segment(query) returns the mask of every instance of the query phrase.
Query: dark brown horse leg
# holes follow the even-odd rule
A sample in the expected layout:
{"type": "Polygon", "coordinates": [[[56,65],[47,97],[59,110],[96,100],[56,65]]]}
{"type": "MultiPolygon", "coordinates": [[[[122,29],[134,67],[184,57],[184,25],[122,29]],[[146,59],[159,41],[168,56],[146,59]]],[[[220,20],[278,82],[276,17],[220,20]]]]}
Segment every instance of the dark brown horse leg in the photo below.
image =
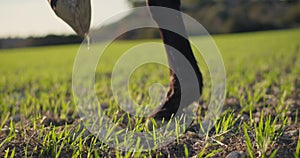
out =
{"type": "MultiPolygon", "coordinates": [[[[202,76],[197,64],[195,57],[194,57],[190,43],[188,39],[186,31],[180,11],[180,0],[148,0],[147,3],[148,6],[153,19],[154,19],[160,28],[161,36],[164,42],[169,64],[170,68],[170,77],[169,90],[166,97],[163,101],[155,110],[151,112],[148,118],[153,118],[156,120],[168,120],[174,115],[175,115],[179,107],[180,103],[185,106],[199,100],[203,85],[202,80],[202,76]],[[181,94],[182,90],[178,78],[173,70],[183,69],[182,68],[179,61],[178,57],[174,56],[174,48],[186,58],[190,65],[192,67],[197,78],[199,93],[195,94],[181,94]],[[178,11],[178,13],[172,14],[161,12],[157,12],[154,6],[170,8],[178,11]],[[181,34],[181,35],[168,30],[161,28],[167,25],[174,25],[175,30],[181,34]]],[[[189,88],[194,88],[192,87],[196,85],[190,85],[189,88]]]]}

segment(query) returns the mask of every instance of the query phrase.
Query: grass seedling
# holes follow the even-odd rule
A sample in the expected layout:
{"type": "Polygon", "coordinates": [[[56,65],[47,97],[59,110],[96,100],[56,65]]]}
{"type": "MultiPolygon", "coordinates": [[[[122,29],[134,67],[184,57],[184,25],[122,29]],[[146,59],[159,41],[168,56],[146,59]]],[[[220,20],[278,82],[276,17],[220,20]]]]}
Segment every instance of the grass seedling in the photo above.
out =
{"type": "Polygon", "coordinates": [[[186,158],[190,157],[189,156],[189,152],[188,148],[186,144],[184,144],[184,153],[186,158]]]}
{"type": "Polygon", "coordinates": [[[245,140],[247,148],[248,153],[251,158],[255,158],[254,154],[254,150],[252,144],[252,142],[249,136],[248,132],[248,128],[249,128],[245,122],[243,125],[243,129],[245,137],[245,140]]]}
{"type": "MultiPolygon", "coordinates": [[[[265,118],[264,120],[264,113],[262,110],[262,112],[259,123],[254,125],[255,131],[255,139],[258,149],[261,150],[262,156],[263,158],[267,156],[267,152],[268,148],[272,146],[276,139],[282,135],[283,131],[283,129],[287,121],[287,119],[284,120],[281,125],[277,132],[276,129],[276,125],[278,121],[278,117],[276,117],[272,122],[271,116],[267,116],[266,120],[265,118]]],[[[275,149],[271,155],[275,155],[277,151],[275,149]]]]}
{"type": "Polygon", "coordinates": [[[197,157],[201,158],[205,156],[206,149],[210,146],[207,142],[205,145],[201,150],[197,156],[197,157]]]}
{"type": "Polygon", "coordinates": [[[297,146],[294,154],[294,158],[299,158],[300,156],[300,128],[299,130],[299,134],[297,144],[297,146]]]}

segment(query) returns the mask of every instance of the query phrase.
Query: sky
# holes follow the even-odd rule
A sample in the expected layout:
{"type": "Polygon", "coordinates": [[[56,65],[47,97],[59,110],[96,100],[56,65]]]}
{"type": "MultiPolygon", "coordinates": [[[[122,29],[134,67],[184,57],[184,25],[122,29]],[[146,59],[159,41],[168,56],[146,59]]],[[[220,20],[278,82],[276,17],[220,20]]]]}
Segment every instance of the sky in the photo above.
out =
{"type": "MultiPolygon", "coordinates": [[[[73,30],[65,23],[59,18],[55,14],[51,9],[50,5],[48,4],[48,0],[0,0],[0,38],[5,38],[9,37],[13,38],[16,37],[43,36],[49,34],[67,35],[71,34],[75,34],[73,30]]],[[[92,22],[91,26],[94,27],[98,26],[102,21],[116,14],[126,10],[130,8],[130,6],[126,0],[91,0],[92,6],[92,22]]]]}

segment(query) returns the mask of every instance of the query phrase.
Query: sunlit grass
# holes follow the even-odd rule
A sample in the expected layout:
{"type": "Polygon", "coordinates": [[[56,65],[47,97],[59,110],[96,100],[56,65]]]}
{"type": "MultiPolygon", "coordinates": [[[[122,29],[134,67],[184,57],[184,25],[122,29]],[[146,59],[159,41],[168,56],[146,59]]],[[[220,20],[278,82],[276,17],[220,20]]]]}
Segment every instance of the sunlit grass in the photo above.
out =
{"type": "MultiPolygon", "coordinates": [[[[4,50],[0,50],[0,129],[7,129],[7,135],[0,144],[1,156],[12,157],[20,151],[6,145],[15,139],[23,138],[27,146],[21,150],[29,156],[38,155],[56,157],[63,155],[74,157],[84,156],[97,157],[103,157],[99,151],[110,153],[110,149],[107,145],[90,136],[86,137],[79,123],[73,126],[65,122],[59,126],[51,125],[45,126],[45,117],[61,120],[76,120],[76,108],[72,96],[72,75],[73,63],[80,45],[44,47],[4,50]]],[[[227,73],[227,87],[226,97],[231,98],[236,98],[242,108],[238,113],[233,109],[224,111],[215,125],[213,134],[207,135],[206,142],[201,151],[197,151],[199,157],[205,156],[210,157],[221,151],[208,149],[212,146],[216,144],[223,146],[224,134],[237,131],[244,133],[245,144],[249,157],[256,157],[258,151],[265,157],[275,155],[276,151],[271,147],[281,134],[283,126],[298,123],[298,111],[294,121],[287,120],[286,116],[287,110],[290,105],[287,101],[293,90],[299,88],[294,86],[300,75],[300,29],[273,31],[213,36],[223,57],[227,73]],[[263,118],[264,111],[258,119],[254,115],[254,110],[272,108],[279,115],[275,118],[268,114],[263,118]],[[237,130],[236,126],[243,112],[249,114],[249,121],[242,123],[237,130]],[[277,100],[275,106],[269,101],[273,99],[277,100]],[[274,128],[278,124],[283,125],[279,130],[274,128]]],[[[95,88],[101,103],[107,104],[110,108],[107,112],[117,123],[119,118],[114,113],[117,107],[110,89],[110,74],[113,68],[114,64],[123,52],[132,47],[146,41],[124,41],[114,43],[103,57],[103,62],[98,65],[95,88]]],[[[138,103],[145,105],[151,101],[148,91],[152,84],[159,82],[166,87],[169,81],[167,68],[149,64],[135,71],[130,81],[130,89],[132,93],[132,98],[138,103]]],[[[204,93],[201,99],[207,104],[209,97],[209,73],[200,55],[196,55],[204,75],[205,85],[204,93]]],[[[151,155],[151,151],[143,153],[140,145],[134,150],[123,153],[119,151],[113,152],[116,157],[142,157],[146,155],[151,155]]],[[[178,144],[181,134],[184,130],[176,126],[174,132],[176,136],[175,140],[178,144]]],[[[142,130],[142,121],[137,119],[135,125],[130,129],[142,130]]],[[[183,152],[186,157],[190,156],[188,147],[184,146],[183,152]]],[[[295,152],[295,157],[299,156],[300,146],[299,140],[295,152]]],[[[159,51],[164,53],[163,49],[144,50],[148,52],[159,51]]],[[[118,145],[116,138],[110,139],[118,145]]],[[[197,123],[202,123],[200,118],[197,123]]],[[[157,137],[154,132],[153,137],[157,137]]],[[[196,39],[200,37],[191,37],[196,39]]],[[[160,40],[152,40],[157,42],[160,40]]]]}

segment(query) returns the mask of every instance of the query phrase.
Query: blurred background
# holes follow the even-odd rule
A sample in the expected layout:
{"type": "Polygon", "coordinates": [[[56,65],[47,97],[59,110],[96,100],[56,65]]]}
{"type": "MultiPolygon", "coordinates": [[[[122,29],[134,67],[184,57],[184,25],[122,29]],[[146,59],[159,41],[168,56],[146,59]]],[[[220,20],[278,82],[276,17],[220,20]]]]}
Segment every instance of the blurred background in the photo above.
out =
{"type": "MultiPolygon", "coordinates": [[[[182,8],[183,12],[191,16],[197,20],[212,34],[219,34],[268,30],[294,28],[300,26],[300,0],[182,0],[182,8]]],[[[75,33],[69,26],[56,16],[50,7],[47,0],[0,0],[0,18],[1,22],[0,37],[0,49],[35,46],[54,45],[80,43],[84,40],[74,34],[75,33]]],[[[116,14],[131,8],[145,5],[144,0],[92,0],[92,28],[96,28],[100,22],[116,14]]],[[[159,38],[159,32],[155,29],[147,28],[149,29],[138,30],[132,31],[125,34],[119,39],[126,40],[131,39],[154,38],[159,38]]],[[[108,33],[122,28],[123,25],[115,24],[115,21],[122,20],[122,16],[114,21],[107,23],[105,28],[108,33]]],[[[127,16],[126,20],[134,20],[136,15],[130,14],[123,17],[127,16]]]]}

